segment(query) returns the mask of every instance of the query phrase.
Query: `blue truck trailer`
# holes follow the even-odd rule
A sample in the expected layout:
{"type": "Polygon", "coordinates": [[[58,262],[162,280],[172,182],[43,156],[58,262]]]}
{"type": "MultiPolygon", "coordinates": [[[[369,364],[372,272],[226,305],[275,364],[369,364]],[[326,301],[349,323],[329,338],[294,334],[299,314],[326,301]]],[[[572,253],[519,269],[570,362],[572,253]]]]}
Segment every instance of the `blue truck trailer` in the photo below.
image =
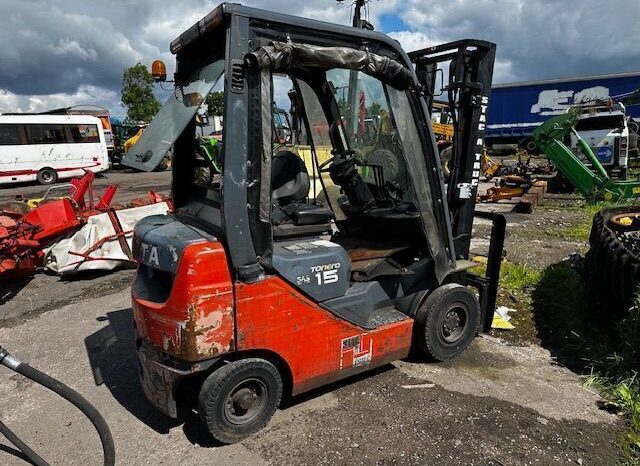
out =
{"type": "MultiPolygon", "coordinates": [[[[493,85],[487,117],[487,126],[485,137],[486,148],[497,150],[503,145],[507,147],[527,141],[538,126],[551,117],[565,112],[571,106],[594,101],[605,101],[632,93],[640,88],[640,72],[634,73],[615,74],[535,81],[493,85]]],[[[627,105],[627,115],[640,122],[640,105],[627,105]]]]}

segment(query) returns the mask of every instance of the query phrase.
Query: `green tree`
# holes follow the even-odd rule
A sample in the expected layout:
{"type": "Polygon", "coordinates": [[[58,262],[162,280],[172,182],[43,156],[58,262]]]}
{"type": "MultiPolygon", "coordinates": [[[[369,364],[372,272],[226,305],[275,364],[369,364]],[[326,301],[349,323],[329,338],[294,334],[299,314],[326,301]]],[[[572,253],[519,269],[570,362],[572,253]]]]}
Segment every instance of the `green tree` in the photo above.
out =
{"type": "Polygon", "coordinates": [[[380,111],[382,107],[381,106],[378,102],[373,102],[369,108],[367,110],[367,116],[370,118],[375,118],[379,117],[380,111]]]}
{"type": "Polygon", "coordinates": [[[220,91],[212,92],[207,95],[206,100],[207,110],[207,114],[211,116],[223,116],[224,93],[220,91]]]}
{"type": "Polygon", "coordinates": [[[127,110],[126,122],[142,122],[149,123],[160,109],[160,105],[153,93],[153,79],[147,67],[140,63],[125,69],[123,73],[121,97],[121,103],[127,110]]]}

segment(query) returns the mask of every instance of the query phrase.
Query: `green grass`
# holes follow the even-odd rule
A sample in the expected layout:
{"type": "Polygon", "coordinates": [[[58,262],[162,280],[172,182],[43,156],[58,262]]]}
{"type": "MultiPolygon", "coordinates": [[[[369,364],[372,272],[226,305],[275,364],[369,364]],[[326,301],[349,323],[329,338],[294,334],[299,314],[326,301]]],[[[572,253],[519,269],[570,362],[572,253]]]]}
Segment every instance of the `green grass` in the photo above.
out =
{"type": "MultiPolygon", "coordinates": [[[[605,308],[587,285],[581,263],[560,262],[540,271],[524,265],[504,261],[501,270],[500,285],[503,290],[518,295],[518,302],[530,303],[538,336],[545,347],[550,348],[561,363],[585,376],[585,385],[598,389],[605,400],[605,407],[626,417],[629,422],[627,431],[618,443],[629,465],[640,465],[640,354],[640,295],[631,311],[618,311],[605,308]]],[[[580,212],[579,219],[569,228],[544,230],[544,234],[585,242],[589,239],[593,217],[602,209],[614,205],[601,203],[594,205],[571,206],[570,210],[580,212]]],[[[519,238],[525,240],[528,231],[518,232],[519,238]]],[[[484,266],[480,266],[475,273],[483,273],[484,266]]],[[[540,236],[540,229],[530,234],[540,236]]]]}
{"type": "Polygon", "coordinates": [[[586,204],[580,208],[580,212],[583,214],[583,218],[579,222],[565,230],[564,234],[569,238],[587,242],[588,241],[594,216],[606,205],[599,203],[597,204],[586,204]]]}
{"type": "Polygon", "coordinates": [[[504,261],[501,266],[500,279],[500,286],[507,291],[511,293],[517,293],[533,287],[538,283],[540,276],[540,272],[526,265],[504,261]]]}
{"type": "Polygon", "coordinates": [[[597,375],[591,375],[586,378],[585,386],[596,388],[607,400],[606,405],[607,409],[624,415],[629,421],[629,427],[619,443],[626,460],[626,464],[633,465],[639,464],[638,453],[640,450],[640,391],[638,387],[638,381],[635,375],[631,376],[626,379],[616,382],[597,375]]]}
{"type": "MultiPolygon", "coordinates": [[[[501,265],[500,274],[500,287],[509,292],[517,292],[535,286],[539,279],[540,272],[526,265],[503,260],[501,265]]],[[[471,272],[482,276],[486,274],[486,264],[482,263],[470,269],[471,272]]]]}

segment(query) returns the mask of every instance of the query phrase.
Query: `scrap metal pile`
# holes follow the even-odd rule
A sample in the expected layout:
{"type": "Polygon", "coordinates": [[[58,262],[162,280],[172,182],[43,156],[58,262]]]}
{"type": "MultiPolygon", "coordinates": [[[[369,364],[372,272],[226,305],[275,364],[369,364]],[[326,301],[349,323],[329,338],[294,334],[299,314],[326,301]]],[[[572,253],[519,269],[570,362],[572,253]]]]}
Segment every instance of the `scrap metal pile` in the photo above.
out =
{"type": "Polygon", "coordinates": [[[518,160],[516,164],[509,165],[494,161],[485,152],[483,155],[481,168],[487,182],[497,176],[498,178],[495,186],[488,189],[485,194],[477,196],[481,202],[496,202],[516,198],[521,198],[514,208],[515,212],[531,213],[534,207],[539,204],[547,191],[547,182],[558,174],[550,164],[540,165],[531,164],[531,156],[520,150],[517,153],[518,160]],[[522,160],[526,154],[527,160],[522,160]]]}
{"type": "Polygon", "coordinates": [[[84,177],[72,180],[68,196],[50,200],[46,199],[23,204],[23,209],[0,210],[0,281],[12,280],[27,276],[44,266],[60,273],[75,272],[88,269],[115,269],[114,261],[133,263],[129,244],[135,222],[147,215],[165,213],[170,209],[167,199],[151,191],[148,199],[137,199],[131,203],[136,207],[127,209],[123,206],[111,205],[117,189],[114,185],[108,186],[101,197],[96,202],[93,188],[94,172],[86,171],[84,177]],[[85,235],[74,241],[74,236],[86,230],[85,235]],[[24,213],[20,212],[34,204],[34,208],[24,213]],[[118,245],[118,252],[109,246],[114,243],[118,245]],[[59,261],[62,253],[66,253],[63,264],[59,261]],[[71,247],[64,250],[59,249],[61,244],[71,247]],[[109,221],[109,227],[104,226],[105,220],[109,221]],[[86,265],[97,260],[101,263],[86,265]],[[77,249],[72,247],[82,245],[77,249]]]}

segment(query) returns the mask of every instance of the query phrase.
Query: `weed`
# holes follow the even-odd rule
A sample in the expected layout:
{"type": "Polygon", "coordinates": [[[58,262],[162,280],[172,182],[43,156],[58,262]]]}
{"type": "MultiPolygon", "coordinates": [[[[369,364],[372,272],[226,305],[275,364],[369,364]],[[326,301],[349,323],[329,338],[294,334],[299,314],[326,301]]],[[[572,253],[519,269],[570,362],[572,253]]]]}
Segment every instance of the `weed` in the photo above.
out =
{"type": "Polygon", "coordinates": [[[511,293],[517,293],[532,288],[538,283],[540,276],[540,272],[526,265],[504,261],[501,268],[500,279],[500,286],[507,291],[511,293]]]}
{"type": "Polygon", "coordinates": [[[595,375],[591,375],[586,378],[585,386],[595,388],[605,397],[606,401],[604,407],[609,410],[623,415],[629,419],[629,427],[624,436],[619,443],[619,445],[629,465],[635,465],[639,464],[638,455],[640,451],[640,386],[635,374],[625,379],[617,382],[613,382],[605,377],[595,375]]]}
{"type": "MultiPolygon", "coordinates": [[[[532,288],[538,283],[540,272],[524,264],[515,263],[503,260],[501,265],[500,274],[500,287],[505,290],[511,293],[515,293],[532,288]]],[[[482,276],[486,274],[486,263],[483,262],[470,269],[471,272],[482,276]]]]}

